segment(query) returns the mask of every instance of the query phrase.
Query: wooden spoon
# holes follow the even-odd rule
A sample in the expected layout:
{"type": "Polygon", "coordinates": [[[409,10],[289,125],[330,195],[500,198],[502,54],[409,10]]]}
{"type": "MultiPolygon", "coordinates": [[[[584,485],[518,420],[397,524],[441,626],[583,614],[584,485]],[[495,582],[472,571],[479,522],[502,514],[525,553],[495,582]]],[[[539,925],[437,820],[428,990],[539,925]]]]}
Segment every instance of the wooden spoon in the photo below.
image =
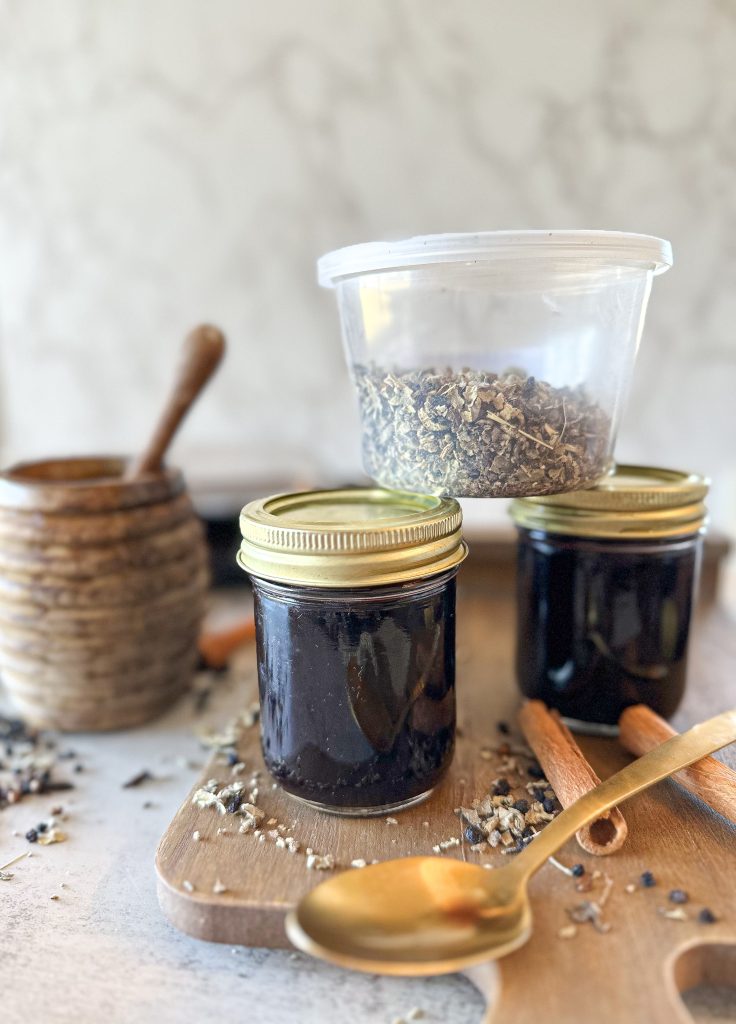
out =
{"type": "Polygon", "coordinates": [[[151,438],[141,455],[132,461],[125,474],[125,479],[131,480],[160,471],[165,454],[177,430],[201,391],[209,380],[222,358],[225,346],[225,337],[218,328],[205,324],[195,328],[187,335],[183,347],[182,358],[174,385],[151,438]]]}

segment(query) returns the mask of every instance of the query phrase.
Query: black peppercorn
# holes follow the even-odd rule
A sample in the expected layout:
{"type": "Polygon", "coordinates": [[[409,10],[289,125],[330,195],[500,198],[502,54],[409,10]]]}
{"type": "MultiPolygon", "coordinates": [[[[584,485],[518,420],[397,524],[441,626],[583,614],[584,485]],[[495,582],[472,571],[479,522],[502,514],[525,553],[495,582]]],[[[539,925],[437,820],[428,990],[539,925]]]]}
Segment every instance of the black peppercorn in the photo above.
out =
{"type": "Polygon", "coordinates": [[[240,807],[242,800],[242,794],[237,794],[232,797],[228,804],[227,803],[226,810],[230,813],[236,813],[240,807]]]}
{"type": "Polygon", "coordinates": [[[38,833],[36,829],[32,828],[31,827],[25,835],[26,840],[31,843],[37,842],[38,838],[38,833]]]}
{"type": "Polygon", "coordinates": [[[233,766],[239,762],[239,756],[237,752],[233,750],[229,750],[226,755],[227,759],[227,763],[229,766],[233,766]]]}
{"type": "Polygon", "coordinates": [[[79,773],[83,772],[84,769],[82,763],[79,763],[75,764],[74,769],[73,769],[75,773],[79,773]]]}
{"type": "Polygon", "coordinates": [[[571,866],[571,872],[573,876],[577,878],[583,876],[585,872],[585,868],[583,864],[578,863],[571,866]]]}
{"type": "Polygon", "coordinates": [[[555,800],[549,798],[545,798],[542,802],[544,811],[549,814],[554,813],[555,809],[555,800]]]}
{"type": "Polygon", "coordinates": [[[705,924],[710,924],[714,923],[718,920],[714,914],[708,907],[701,909],[698,915],[698,922],[705,924]]]}
{"type": "Polygon", "coordinates": [[[545,777],[545,773],[537,761],[533,761],[528,768],[528,773],[531,778],[536,779],[541,779],[545,777]]]}
{"type": "Polygon", "coordinates": [[[524,814],[526,814],[529,810],[529,804],[528,800],[522,798],[518,800],[513,804],[514,808],[524,814]]]}
{"type": "Polygon", "coordinates": [[[689,896],[686,891],[679,889],[674,889],[670,891],[668,899],[672,902],[678,904],[686,904],[689,900],[689,896]]]}
{"type": "Polygon", "coordinates": [[[648,888],[656,886],[656,880],[651,871],[644,871],[640,877],[640,882],[643,887],[648,888]]]}
{"type": "Polygon", "coordinates": [[[46,832],[48,827],[46,822],[41,822],[36,826],[36,830],[39,834],[46,832]]]}
{"type": "Polygon", "coordinates": [[[499,778],[495,784],[493,790],[493,796],[506,796],[510,793],[511,787],[507,779],[505,778],[499,778]]]}
{"type": "Polygon", "coordinates": [[[469,824],[466,828],[464,832],[465,839],[469,844],[474,845],[481,843],[485,838],[485,833],[477,826],[473,824],[469,824]]]}
{"type": "Polygon", "coordinates": [[[504,721],[499,721],[497,724],[497,730],[503,735],[510,735],[510,730],[509,725],[504,721]]]}
{"type": "Polygon", "coordinates": [[[522,838],[529,838],[535,834],[534,829],[530,826],[526,826],[522,833],[522,838]]]}

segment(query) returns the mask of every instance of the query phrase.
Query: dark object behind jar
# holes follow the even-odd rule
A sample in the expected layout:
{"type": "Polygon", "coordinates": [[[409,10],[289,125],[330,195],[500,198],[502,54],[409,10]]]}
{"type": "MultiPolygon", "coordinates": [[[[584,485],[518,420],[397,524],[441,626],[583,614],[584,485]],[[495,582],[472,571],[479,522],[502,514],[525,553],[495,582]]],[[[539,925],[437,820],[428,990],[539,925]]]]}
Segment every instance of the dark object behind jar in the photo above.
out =
{"type": "Polygon", "coordinates": [[[702,547],[702,536],[634,542],[584,539],[519,528],[517,600],[518,604],[517,676],[524,695],[542,700],[576,724],[615,728],[621,712],[630,705],[644,702],[665,718],[672,715],[682,699],[686,680],[687,644],[702,547]]]}
{"type": "Polygon", "coordinates": [[[455,719],[455,570],[430,579],[398,586],[344,590],[290,587],[254,578],[263,755],[268,768],[288,793],[339,811],[387,810],[430,792],[448,768],[453,754],[455,719]]]}

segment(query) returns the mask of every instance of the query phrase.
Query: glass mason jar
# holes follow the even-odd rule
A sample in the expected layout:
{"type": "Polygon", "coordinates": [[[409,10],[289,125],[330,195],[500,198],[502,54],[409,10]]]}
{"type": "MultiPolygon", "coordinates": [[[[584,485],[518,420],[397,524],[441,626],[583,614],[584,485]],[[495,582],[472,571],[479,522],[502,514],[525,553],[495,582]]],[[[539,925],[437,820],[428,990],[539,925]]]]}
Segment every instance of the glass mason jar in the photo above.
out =
{"type": "Polygon", "coordinates": [[[287,793],[323,810],[348,815],[378,814],[405,808],[427,797],[449,766],[455,745],[455,576],[467,550],[461,536],[461,511],[455,500],[374,489],[359,489],[279,495],[247,505],[241,514],[242,546],[237,561],[253,578],[263,754],[267,768],[287,793]]]}
{"type": "Polygon", "coordinates": [[[627,706],[642,702],[667,719],[677,709],[685,690],[689,631],[698,578],[706,516],[707,482],[699,476],[660,469],[620,465],[611,476],[591,490],[514,502],[510,511],[519,532],[517,593],[518,619],[516,664],[519,686],[526,697],[539,699],[558,710],[571,726],[582,731],[616,734],[620,715],[627,706]]]}

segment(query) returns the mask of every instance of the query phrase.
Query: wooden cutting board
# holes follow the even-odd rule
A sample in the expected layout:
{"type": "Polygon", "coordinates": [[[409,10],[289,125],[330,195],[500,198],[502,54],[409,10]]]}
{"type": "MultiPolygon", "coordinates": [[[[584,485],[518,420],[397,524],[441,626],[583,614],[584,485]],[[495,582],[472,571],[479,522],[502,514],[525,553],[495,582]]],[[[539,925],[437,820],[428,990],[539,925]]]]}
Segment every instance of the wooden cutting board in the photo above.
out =
{"type": "MultiPolygon", "coordinates": [[[[690,1020],[677,992],[706,980],[733,984],[736,977],[736,828],[668,780],[623,806],[630,834],[623,849],[609,858],[591,858],[572,840],[558,855],[562,864],[584,863],[587,876],[602,871],[591,893],[576,892],[576,881],[549,864],[533,878],[530,888],[535,932],[527,945],[490,968],[474,972],[473,980],[484,989],[490,1006],[488,1020],[530,1024],[538,1022],[664,1024],[690,1020]],[[602,934],[590,924],[578,925],[574,938],[560,938],[560,930],[571,923],[566,909],[603,894],[606,876],[612,881],[603,916],[610,929],[602,934]],[[685,920],[668,919],[660,911],[675,909],[666,896],[675,887],[690,893],[685,920]],[[647,869],[655,875],[657,887],[625,891],[647,869]],[[709,906],[720,920],[708,926],[697,921],[698,910],[709,906]]],[[[454,808],[488,792],[488,783],[498,775],[499,758],[481,752],[502,742],[496,723],[513,722],[519,700],[513,677],[514,609],[507,597],[467,585],[460,595],[458,653],[459,742],[451,772],[427,802],[397,815],[398,825],[381,818],[349,819],[322,814],[293,800],[272,785],[261,760],[258,727],[243,728],[239,744],[244,780],[260,768],[258,805],[300,843],[300,852],[291,854],[271,840],[238,833],[239,817],[193,806],[189,794],[162,839],[156,859],[159,901],[163,912],[175,926],[200,939],[252,946],[287,947],[283,917],[311,887],[330,875],[306,868],[305,848],[334,856],[339,870],[358,858],[368,860],[432,853],[434,845],[461,834],[454,808]]],[[[717,608],[702,616],[693,641],[689,695],[675,723],[680,730],[733,704],[736,630],[717,608]]],[[[582,737],[580,743],[600,777],[606,777],[630,760],[615,741],[582,737]]],[[[441,854],[497,865],[508,859],[497,850],[478,856],[464,844],[441,854]]],[[[223,784],[231,779],[231,768],[215,755],[195,788],[214,777],[223,784]]],[[[518,777],[520,796],[529,776],[518,777]]],[[[245,705],[256,698],[256,692],[243,695],[245,705]]]]}

